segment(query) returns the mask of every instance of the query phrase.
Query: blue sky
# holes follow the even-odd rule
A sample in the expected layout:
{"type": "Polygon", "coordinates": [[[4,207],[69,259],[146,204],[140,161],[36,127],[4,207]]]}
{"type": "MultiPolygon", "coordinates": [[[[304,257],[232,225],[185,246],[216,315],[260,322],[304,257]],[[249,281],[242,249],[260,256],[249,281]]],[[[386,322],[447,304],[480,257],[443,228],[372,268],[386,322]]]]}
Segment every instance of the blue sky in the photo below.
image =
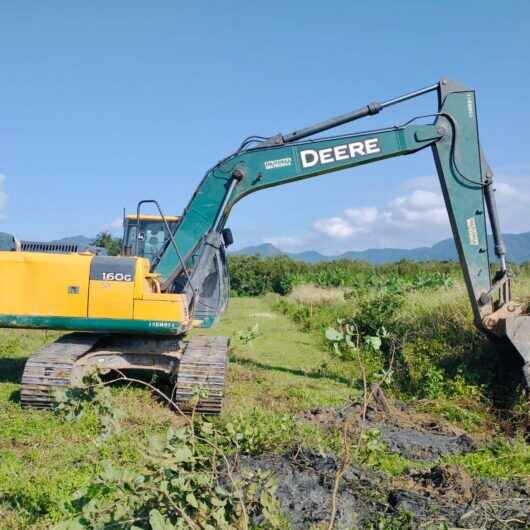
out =
{"type": "MultiPolygon", "coordinates": [[[[137,200],[156,197],[168,213],[180,213],[208,167],[235,149],[244,136],[290,131],[378,99],[383,100],[432,83],[447,75],[477,89],[482,144],[498,179],[498,193],[504,231],[530,231],[530,148],[527,130],[530,119],[529,19],[530,1],[413,1],[257,2],[101,1],[85,2],[4,0],[0,6],[0,62],[2,71],[0,117],[1,229],[26,239],[48,239],[77,234],[92,235],[106,227],[117,232],[122,209],[134,210],[137,200]]],[[[381,246],[407,247],[432,243],[450,234],[429,151],[414,155],[261,192],[240,201],[229,220],[239,246],[270,241],[287,250],[313,248],[327,253],[381,246]]],[[[435,109],[434,97],[427,96],[354,124],[359,129],[390,125],[435,109]]]]}

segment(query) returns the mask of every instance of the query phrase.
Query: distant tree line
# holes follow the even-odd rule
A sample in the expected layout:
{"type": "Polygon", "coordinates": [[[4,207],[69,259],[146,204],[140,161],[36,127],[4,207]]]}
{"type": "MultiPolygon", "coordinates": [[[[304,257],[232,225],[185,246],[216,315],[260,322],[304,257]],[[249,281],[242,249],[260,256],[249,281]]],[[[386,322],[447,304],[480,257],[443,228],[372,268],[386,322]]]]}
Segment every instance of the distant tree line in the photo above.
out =
{"type": "Polygon", "coordinates": [[[121,251],[121,239],[119,238],[113,237],[111,233],[107,231],[102,231],[97,235],[95,239],[92,243],[92,245],[106,249],[108,255],[113,256],[119,255],[121,251]]]}
{"type": "Polygon", "coordinates": [[[286,256],[265,257],[255,256],[229,256],[231,287],[233,294],[241,296],[257,296],[270,292],[281,294],[288,294],[296,284],[312,284],[321,287],[359,288],[369,286],[376,287],[395,288],[406,285],[411,286],[442,285],[461,274],[459,264],[451,261],[437,262],[416,262],[403,260],[398,262],[380,265],[374,265],[363,261],[341,260],[311,263],[293,260],[286,256]]]}

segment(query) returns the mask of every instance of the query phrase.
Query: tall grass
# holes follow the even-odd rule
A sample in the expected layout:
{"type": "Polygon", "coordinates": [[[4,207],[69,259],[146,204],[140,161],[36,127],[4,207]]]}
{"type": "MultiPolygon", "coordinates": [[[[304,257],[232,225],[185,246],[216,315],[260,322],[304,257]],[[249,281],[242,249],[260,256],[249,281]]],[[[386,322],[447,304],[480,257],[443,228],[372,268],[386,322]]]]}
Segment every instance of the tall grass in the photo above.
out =
{"type": "MultiPolygon", "coordinates": [[[[387,385],[386,391],[403,400],[434,400],[439,404],[444,402],[443,413],[454,414],[457,410],[465,423],[472,416],[476,419],[477,411],[486,418],[491,412],[515,417],[515,409],[522,403],[522,387],[508,370],[510,355],[516,360],[505,344],[492,342],[474,327],[471,308],[463,280],[454,275],[451,282],[427,282],[412,284],[408,281],[365,285],[363,289],[332,289],[327,297],[323,293],[327,290],[310,286],[296,287],[292,294],[278,299],[276,308],[296,321],[303,330],[317,334],[332,356],[338,356],[347,364],[355,364],[360,358],[364,362],[369,382],[376,382],[383,371],[392,369],[391,383],[387,385]],[[297,293],[309,293],[306,297],[297,293]]],[[[522,302],[530,292],[530,273],[521,267],[518,271],[515,293],[522,302]]],[[[420,272],[418,276],[428,277],[429,272],[420,272]]],[[[528,421],[528,414],[523,414],[523,422],[528,421]]],[[[352,384],[361,385],[360,379],[352,384]]]]}

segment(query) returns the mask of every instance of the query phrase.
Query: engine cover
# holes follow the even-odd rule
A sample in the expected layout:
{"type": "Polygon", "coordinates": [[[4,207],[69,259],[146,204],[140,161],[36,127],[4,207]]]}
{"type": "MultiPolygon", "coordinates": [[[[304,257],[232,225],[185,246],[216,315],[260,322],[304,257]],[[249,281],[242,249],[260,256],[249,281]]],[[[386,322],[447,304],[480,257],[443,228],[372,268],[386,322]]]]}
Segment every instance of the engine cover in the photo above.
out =
{"type": "Polygon", "coordinates": [[[143,258],[95,256],[91,254],[53,254],[22,252],[1,252],[0,257],[0,327],[12,327],[156,334],[181,334],[189,328],[188,301],[186,294],[168,294],[157,292],[155,277],[150,272],[148,260],[143,258]]]}

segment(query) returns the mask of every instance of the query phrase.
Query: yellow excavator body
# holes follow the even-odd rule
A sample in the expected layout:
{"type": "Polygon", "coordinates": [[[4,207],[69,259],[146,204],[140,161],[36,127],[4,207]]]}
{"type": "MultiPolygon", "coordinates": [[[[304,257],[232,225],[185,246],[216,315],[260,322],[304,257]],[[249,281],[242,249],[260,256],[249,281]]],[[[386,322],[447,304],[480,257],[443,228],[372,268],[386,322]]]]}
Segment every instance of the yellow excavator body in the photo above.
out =
{"type": "Polygon", "coordinates": [[[160,293],[156,274],[151,274],[149,260],[138,257],[109,257],[90,254],[56,254],[25,252],[1,252],[0,258],[0,324],[7,327],[36,327],[56,329],[66,329],[164,334],[180,334],[190,326],[187,295],[183,294],[160,293]]]}

